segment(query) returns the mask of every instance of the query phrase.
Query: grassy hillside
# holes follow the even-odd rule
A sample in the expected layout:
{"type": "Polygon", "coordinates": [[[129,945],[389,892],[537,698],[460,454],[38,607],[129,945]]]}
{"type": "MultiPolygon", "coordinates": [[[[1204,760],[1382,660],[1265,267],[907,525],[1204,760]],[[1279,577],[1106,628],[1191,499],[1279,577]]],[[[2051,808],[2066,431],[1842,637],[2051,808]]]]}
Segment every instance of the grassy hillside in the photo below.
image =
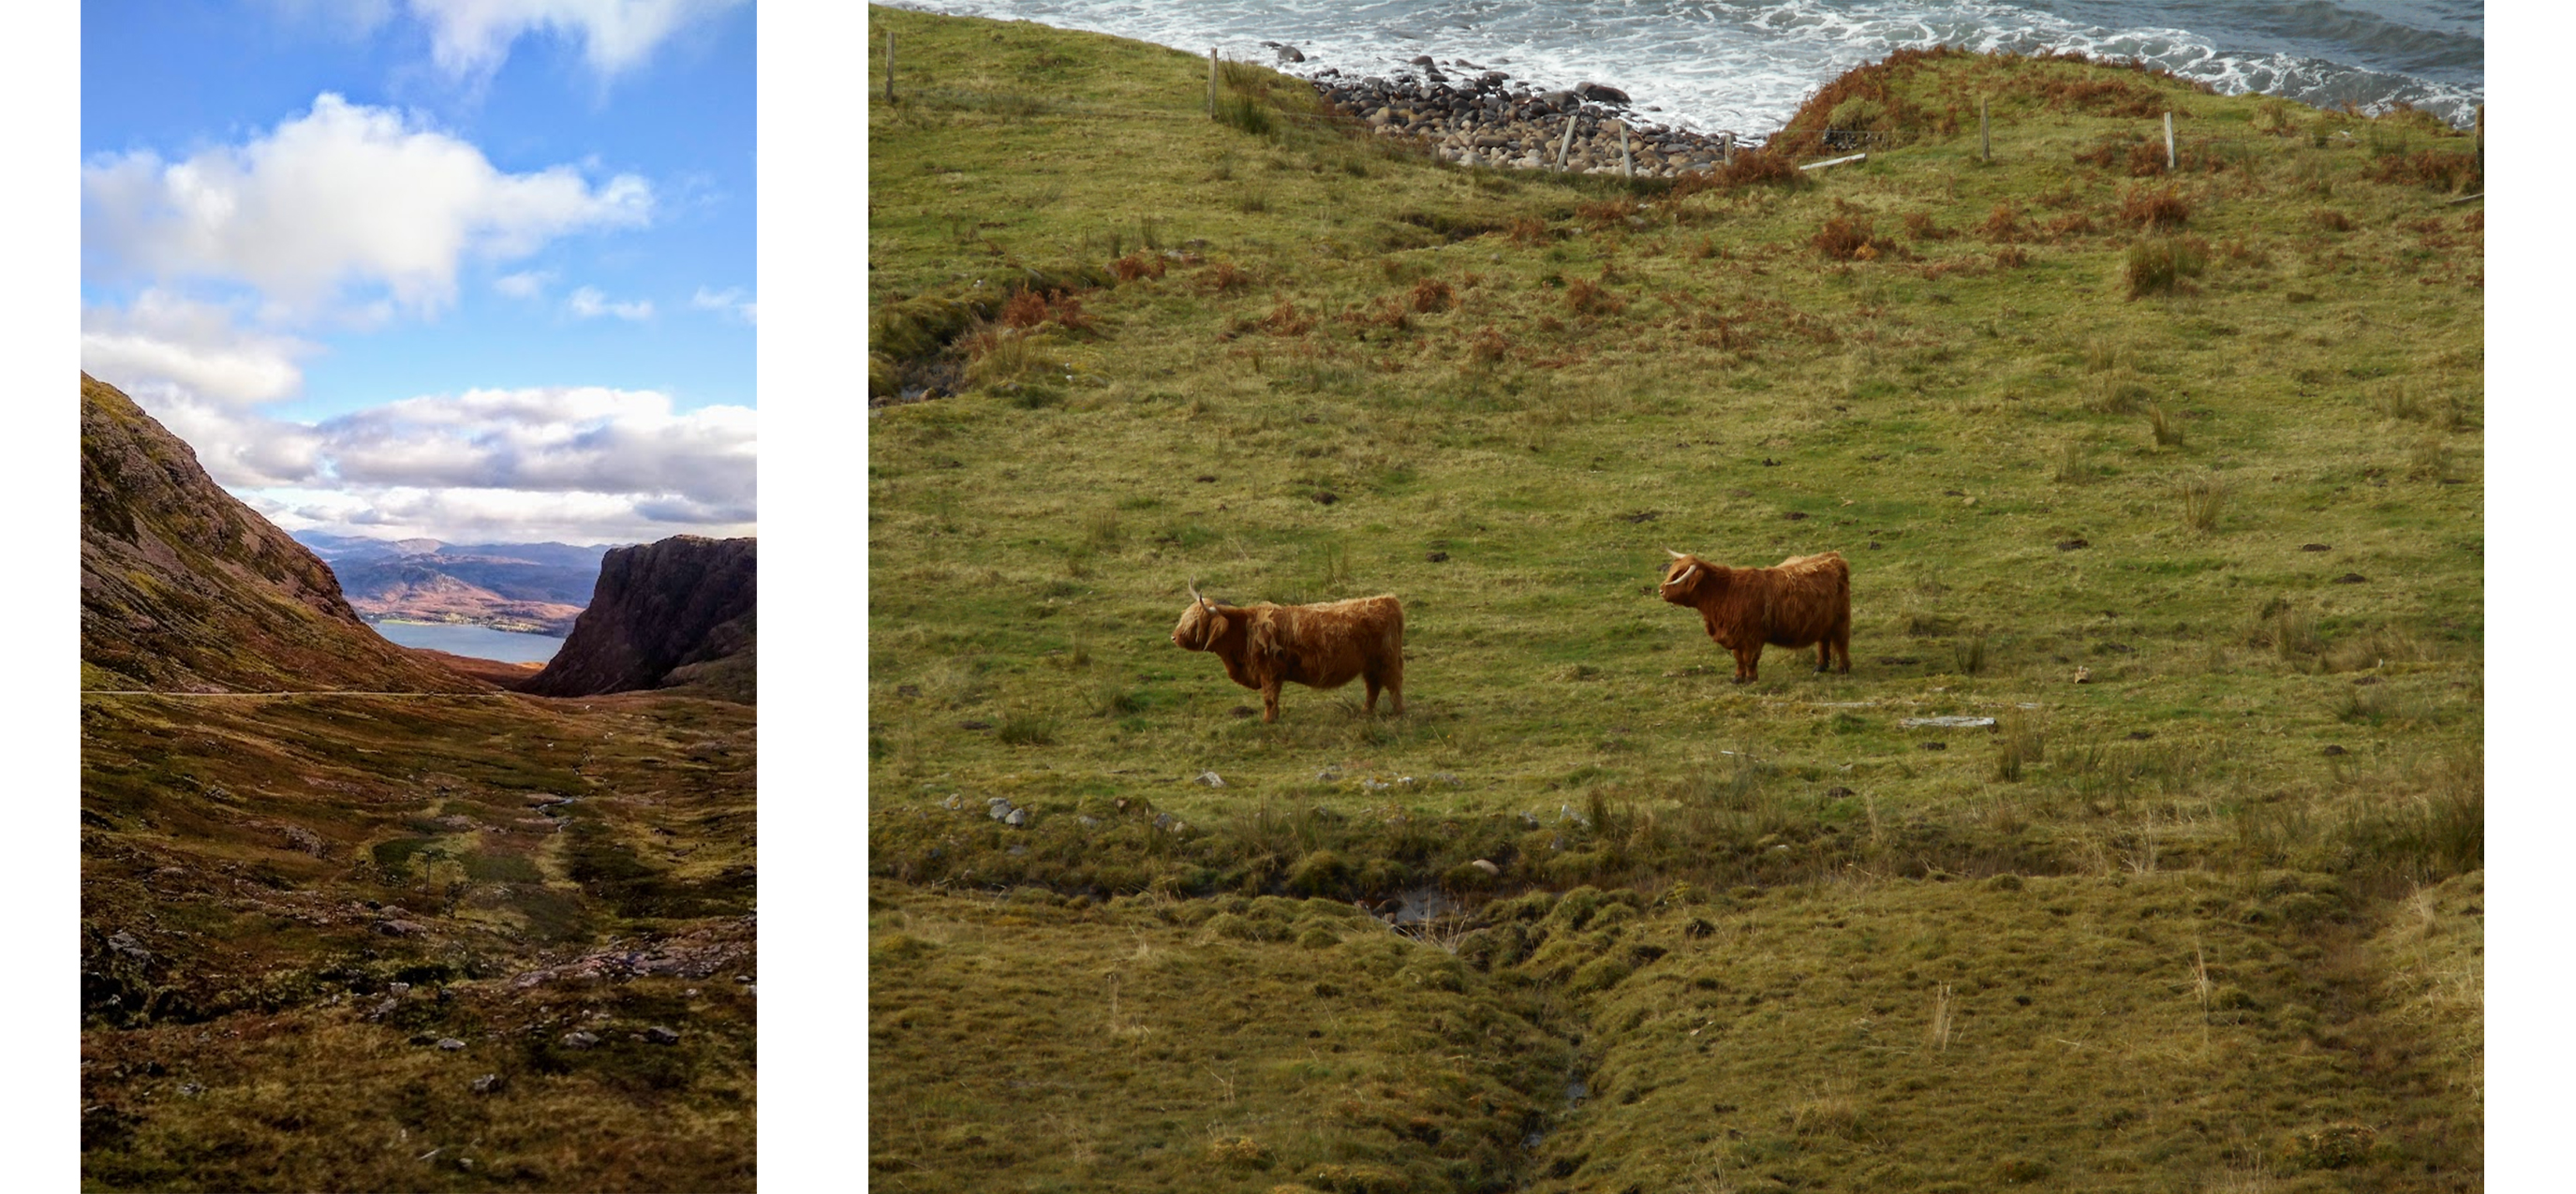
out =
{"type": "Polygon", "coordinates": [[[1020,1185],[1372,1189],[1989,1188],[2447,1188],[2477,1181],[2482,820],[2482,219],[2473,138],[2404,112],[2375,119],[2200,91],[2167,77],[2086,62],[1927,54],[1854,73],[1816,97],[1794,127],[1876,133],[1868,163],[1803,174],[1754,157],[1710,185],[1453,169],[1326,117],[1302,82],[1229,65],[1222,122],[1206,118],[1204,58],[1044,27],[871,10],[898,38],[897,101],[871,96],[870,810],[877,930],[927,942],[872,971],[872,1083],[956,1090],[957,1119],[875,1120],[876,1179],[892,1188],[969,1188],[980,1170],[941,1130],[1015,1140],[1020,1185]],[[1300,995],[1249,1034],[1171,979],[1120,983],[1183,1006],[1123,1068],[1142,1091],[1011,1095],[1067,1062],[1014,1050],[989,1073],[946,1072],[918,1025],[1002,998],[1056,1018],[1058,1049],[1118,1051],[1089,985],[1006,975],[1127,973],[1125,950],[1278,986],[1274,956],[1378,1009],[1436,992],[1479,1011],[1465,1037],[1367,1022],[1300,995]],[[1408,609],[1407,714],[1365,719],[1356,690],[1288,690],[1277,725],[1210,660],[1169,643],[1190,580],[1220,600],[1318,600],[1393,591],[1408,609]],[[1652,596],[1666,546],[1750,566],[1834,548],[1853,566],[1854,671],[1825,677],[1778,648],[1744,687],[1690,614],[1652,596]],[[1413,932],[1443,975],[1374,959],[1390,937],[1262,899],[1376,900],[1430,886],[1464,912],[1413,932]],[[1148,1101],[1160,1118],[1093,1122],[1084,1148],[1035,1147],[1048,1113],[1148,1101]],[[1433,1049],[1468,1058],[1456,1080],[1389,1076],[1433,1049]],[[1297,1071],[1309,1028],[1360,1055],[1297,1071]],[[1904,727],[1939,715],[1995,717],[1993,728],[1904,727]],[[2164,169],[2163,111],[2175,113],[2180,168],[2164,169]],[[1993,161],[1978,156],[1978,98],[1993,114],[1993,161]],[[1023,828],[987,816],[993,796],[1031,812],[1023,828]],[[1216,1147],[1246,1136],[1264,1165],[1216,1147]]]}
{"type": "Polygon", "coordinates": [[[82,705],[83,1180],[95,1189],[737,1189],[751,1186],[754,1145],[753,716],[741,705],[653,696],[559,702],[493,694],[350,697],[94,696],[82,705]]]}

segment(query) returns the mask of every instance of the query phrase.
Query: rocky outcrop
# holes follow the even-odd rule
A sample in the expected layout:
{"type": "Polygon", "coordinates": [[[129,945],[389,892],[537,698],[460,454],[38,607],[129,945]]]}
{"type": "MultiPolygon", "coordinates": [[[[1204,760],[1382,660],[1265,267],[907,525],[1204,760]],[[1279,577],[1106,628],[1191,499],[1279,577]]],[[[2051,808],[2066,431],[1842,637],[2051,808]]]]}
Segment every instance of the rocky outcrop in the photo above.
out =
{"type": "Polygon", "coordinates": [[[696,694],[751,703],[755,687],[756,539],[742,538],[718,540],[686,535],[607,552],[590,603],[551,662],[520,690],[547,696],[581,696],[642,689],[683,687],[696,694]]]}
{"type": "Polygon", "coordinates": [[[217,485],[198,464],[194,452],[118,389],[82,374],[81,629],[84,688],[192,691],[476,691],[490,687],[439,667],[387,642],[360,621],[322,560],[217,485]]]}

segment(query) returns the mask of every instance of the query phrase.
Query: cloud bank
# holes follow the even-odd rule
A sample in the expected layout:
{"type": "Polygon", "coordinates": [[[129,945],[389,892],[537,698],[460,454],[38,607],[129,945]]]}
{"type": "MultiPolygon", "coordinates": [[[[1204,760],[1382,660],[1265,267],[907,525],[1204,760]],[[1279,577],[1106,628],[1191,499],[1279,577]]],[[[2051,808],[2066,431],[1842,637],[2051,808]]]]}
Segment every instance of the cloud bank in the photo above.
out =
{"type": "Polygon", "coordinates": [[[308,425],[204,400],[180,386],[146,381],[128,392],[192,447],[210,476],[290,529],[317,528],[337,533],[503,540],[643,541],[685,532],[723,536],[755,533],[757,413],[746,407],[710,406],[680,413],[662,393],[591,387],[487,389],[407,399],[308,425]]]}

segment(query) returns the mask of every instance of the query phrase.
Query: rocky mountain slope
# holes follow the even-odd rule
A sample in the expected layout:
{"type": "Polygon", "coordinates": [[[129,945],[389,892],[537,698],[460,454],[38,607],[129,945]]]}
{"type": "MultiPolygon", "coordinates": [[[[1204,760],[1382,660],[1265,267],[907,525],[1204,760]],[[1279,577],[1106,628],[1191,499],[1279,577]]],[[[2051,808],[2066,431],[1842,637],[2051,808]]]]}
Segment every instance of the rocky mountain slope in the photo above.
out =
{"type": "Polygon", "coordinates": [[[685,535],[611,551],[603,558],[595,591],[561,650],[522,691],[551,696],[577,696],[641,689],[686,687],[702,695],[750,703],[755,689],[756,539],[744,538],[717,540],[685,535]]]}
{"type": "Polygon", "coordinates": [[[84,688],[198,691],[270,691],[344,688],[377,691],[470,691],[485,687],[389,644],[360,621],[330,569],[308,550],[215,484],[199,465],[193,452],[118,389],[82,375],[82,648],[84,688]]]}

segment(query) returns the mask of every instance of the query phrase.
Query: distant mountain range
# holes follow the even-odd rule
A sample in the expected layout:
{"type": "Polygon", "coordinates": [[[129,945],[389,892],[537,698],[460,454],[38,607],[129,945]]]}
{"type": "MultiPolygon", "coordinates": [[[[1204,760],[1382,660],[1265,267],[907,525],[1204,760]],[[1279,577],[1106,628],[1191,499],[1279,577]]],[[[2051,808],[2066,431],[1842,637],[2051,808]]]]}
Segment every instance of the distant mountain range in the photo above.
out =
{"type": "Polygon", "coordinates": [[[507,630],[566,635],[590,599],[609,545],[529,544],[448,544],[432,539],[390,540],[302,531],[293,536],[331,566],[352,606],[365,617],[482,625],[507,630]]]}

